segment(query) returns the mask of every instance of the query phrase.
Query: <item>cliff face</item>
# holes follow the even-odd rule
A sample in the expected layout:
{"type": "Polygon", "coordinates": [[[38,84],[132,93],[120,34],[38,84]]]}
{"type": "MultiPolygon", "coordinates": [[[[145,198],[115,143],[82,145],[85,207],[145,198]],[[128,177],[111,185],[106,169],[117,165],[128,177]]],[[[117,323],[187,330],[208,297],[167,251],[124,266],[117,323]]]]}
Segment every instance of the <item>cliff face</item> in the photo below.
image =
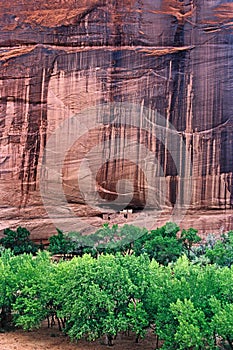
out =
{"type": "MultiPolygon", "coordinates": [[[[233,184],[233,24],[233,3],[219,0],[206,1],[202,0],[181,1],[175,0],[101,1],[57,0],[48,4],[43,0],[16,0],[12,2],[2,1],[0,5],[0,80],[1,102],[0,133],[0,187],[1,199],[0,228],[17,225],[24,225],[34,230],[36,237],[46,237],[45,227],[51,223],[41,198],[41,192],[57,191],[56,176],[42,167],[42,185],[40,181],[41,165],[48,153],[44,153],[52,133],[65,124],[63,132],[53,143],[53,152],[64,152],[64,157],[54,158],[54,168],[60,161],[58,177],[67,202],[77,216],[100,214],[96,207],[99,201],[110,202],[119,198],[120,210],[126,206],[136,209],[162,210],[163,221],[167,220],[178,205],[190,208],[183,222],[192,223],[192,211],[199,210],[196,218],[212,209],[224,210],[223,216],[213,219],[206,214],[207,224],[199,220],[199,226],[204,225],[204,229],[216,231],[232,228],[233,184]],[[75,130],[79,137],[66,149],[74,121],[72,117],[79,112],[80,123],[90,122],[89,112],[84,112],[88,106],[93,108],[93,125],[89,124],[85,131],[75,130]],[[130,106],[122,121],[111,122],[117,115],[105,112],[106,106],[126,104],[144,112],[133,112],[130,106]],[[141,161],[141,148],[127,154],[128,138],[137,145],[141,145],[155,158],[143,168],[141,161]],[[158,114],[164,122],[163,131],[157,137],[158,129],[153,129],[158,114]],[[171,127],[181,141],[169,141],[170,133],[166,130],[171,127]],[[44,187],[46,177],[55,187],[44,187]],[[127,180],[121,188],[117,185],[123,180],[127,180]],[[95,187],[90,181],[94,174],[95,187]],[[189,157],[192,165],[186,167],[189,157]]],[[[47,206],[63,206],[59,193],[47,206]]],[[[63,222],[67,215],[56,210],[52,214],[63,222]]],[[[155,218],[154,227],[158,224],[155,218]]]]}

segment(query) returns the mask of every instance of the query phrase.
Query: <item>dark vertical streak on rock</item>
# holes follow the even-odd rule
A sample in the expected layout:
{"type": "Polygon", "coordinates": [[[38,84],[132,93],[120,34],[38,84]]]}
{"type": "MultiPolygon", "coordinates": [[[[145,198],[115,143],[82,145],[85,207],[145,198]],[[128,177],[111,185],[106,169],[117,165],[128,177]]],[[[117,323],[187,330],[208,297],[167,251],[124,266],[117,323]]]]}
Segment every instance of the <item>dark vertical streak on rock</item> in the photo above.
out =
{"type": "Polygon", "coordinates": [[[1,99],[0,106],[0,138],[2,138],[5,126],[5,122],[6,110],[6,100],[1,99]]]}
{"type": "Polygon", "coordinates": [[[22,161],[19,174],[19,178],[21,181],[21,189],[22,195],[20,207],[26,206],[30,191],[36,191],[38,184],[38,164],[41,153],[46,145],[47,123],[47,103],[48,87],[55,60],[53,59],[54,53],[44,51],[39,48],[36,52],[41,59],[41,64],[37,66],[32,66],[30,74],[29,91],[28,100],[29,98],[28,120],[26,140],[22,156],[22,161]]]}
{"type": "MultiPolygon", "coordinates": [[[[187,54],[184,50],[184,52],[179,52],[171,57],[172,69],[172,78],[173,80],[171,92],[171,99],[170,108],[168,113],[169,117],[169,122],[179,131],[185,130],[186,126],[186,119],[184,113],[184,107],[186,104],[186,88],[187,90],[186,81],[187,77],[186,76],[187,72],[186,65],[187,58],[187,54]]],[[[178,178],[177,176],[179,171],[177,168],[177,164],[174,163],[172,155],[166,149],[167,155],[166,154],[167,159],[165,172],[165,176],[169,176],[169,191],[170,195],[169,199],[170,203],[174,206],[176,202],[178,194],[178,178]]],[[[184,35],[185,27],[183,22],[180,23],[176,18],[176,22],[177,27],[174,36],[173,47],[181,47],[185,46],[184,35]]],[[[182,178],[182,173],[178,175],[182,178]]],[[[179,145],[177,145],[177,149],[179,149],[179,145]]],[[[182,10],[181,12],[183,15],[184,13],[182,10]]],[[[182,162],[182,159],[179,160],[182,162]]]]}

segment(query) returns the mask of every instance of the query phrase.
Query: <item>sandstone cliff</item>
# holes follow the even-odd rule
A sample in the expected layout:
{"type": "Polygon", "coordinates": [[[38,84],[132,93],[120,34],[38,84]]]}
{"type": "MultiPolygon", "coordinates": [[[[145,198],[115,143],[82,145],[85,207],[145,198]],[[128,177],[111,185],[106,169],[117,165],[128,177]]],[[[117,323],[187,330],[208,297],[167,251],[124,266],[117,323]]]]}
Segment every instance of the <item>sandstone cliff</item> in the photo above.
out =
{"type": "MultiPolygon", "coordinates": [[[[163,212],[159,220],[154,219],[154,227],[170,218],[175,208],[180,206],[188,210],[182,224],[216,232],[232,228],[233,177],[233,3],[221,0],[156,0],[109,0],[57,0],[48,3],[43,0],[15,0],[8,2],[4,0],[0,5],[0,80],[1,102],[0,133],[0,228],[23,225],[34,231],[34,237],[40,238],[54,232],[54,226],[50,216],[55,215],[57,227],[64,224],[68,207],[63,210],[60,195],[46,205],[55,208],[52,215],[47,213],[41,198],[41,188],[47,175],[48,181],[53,182],[53,173],[41,173],[44,151],[50,137],[62,123],[67,122],[62,136],[53,143],[55,154],[65,150],[64,159],[55,156],[55,168],[60,161],[61,174],[56,174],[61,182],[64,197],[77,217],[93,216],[91,221],[98,225],[102,224],[100,212],[96,206],[99,198],[106,202],[119,199],[120,206],[141,210],[146,207],[150,214],[145,214],[146,221],[153,218],[153,210],[163,212]],[[93,129],[91,123],[85,132],[66,150],[66,141],[73,127],[72,116],[80,114],[81,122],[85,124],[86,107],[93,107],[93,129]],[[111,119],[115,114],[105,114],[105,107],[115,103],[130,104],[144,111],[139,117],[129,111],[126,122],[113,123],[111,119]],[[131,139],[134,144],[143,146],[154,159],[143,168],[140,160],[145,156],[135,149],[132,156],[127,155],[126,139],[131,139]],[[165,130],[157,137],[150,124],[155,125],[156,114],[163,117],[165,130]],[[169,124],[180,138],[177,142],[170,141],[169,124]],[[94,173],[95,189],[89,180],[94,173]],[[127,180],[119,190],[119,180],[127,180]],[[107,154],[115,154],[117,148],[117,160],[107,154]],[[192,164],[187,167],[188,158],[192,164]],[[41,175],[44,181],[40,186],[41,175]],[[96,127],[97,122],[103,126],[96,127]]],[[[112,216],[113,221],[125,221],[112,216]]],[[[110,204],[110,212],[116,211],[110,204]]],[[[109,212],[105,205],[103,212],[109,212]]]]}

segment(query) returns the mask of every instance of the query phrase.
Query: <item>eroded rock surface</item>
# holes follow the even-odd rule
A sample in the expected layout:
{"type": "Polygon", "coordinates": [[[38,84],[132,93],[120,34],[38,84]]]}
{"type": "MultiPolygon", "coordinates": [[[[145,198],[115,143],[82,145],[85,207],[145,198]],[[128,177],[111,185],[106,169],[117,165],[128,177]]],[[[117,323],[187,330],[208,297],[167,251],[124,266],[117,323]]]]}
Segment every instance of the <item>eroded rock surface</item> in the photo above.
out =
{"type": "MultiPolygon", "coordinates": [[[[86,217],[97,226],[103,223],[98,204],[108,202],[110,208],[104,207],[103,212],[112,212],[127,206],[137,211],[146,207],[151,212],[143,220],[154,220],[153,227],[169,219],[178,206],[188,210],[181,225],[198,227],[203,230],[216,232],[233,228],[233,177],[233,3],[225,1],[185,0],[90,1],[59,0],[47,3],[43,0],[15,0],[11,2],[0,1],[0,80],[1,102],[0,131],[0,190],[1,196],[0,229],[22,225],[32,230],[35,238],[45,238],[56,230],[41,199],[40,174],[44,151],[52,134],[65,122],[63,137],[58,137],[53,144],[54,158],[59,164],[60,174],[47,173],[43,170],[42,178],[54,187],[48,186],[47,196],[52,198],[50,205],[55,208],[56,224],[63,223],[68,220],[60,202],[55,200],[49,191],[58,189],[56,181],[61,182],[64,197],[77,217],[86,217]],[[67,150],[67,142],[74,129],[74,117],[79,113],[80,123],[85,125],[85,118],[90,119],[86,107],[93,107],[93,126],[89,123],[85,132],[76,125],[77,139],[67,150]],[[106,114],[106,108],[113,103],[127,104],[133,106],[130,112],[116,122],[117,110],[106,114]],[[163,129],[158,136],[158,114],[162,119],[163,129]],[[162,215],[153,219],[153,211],[161,211],[162,215]],[[115,208],[111,203],[118,198],[120,206],[115,208]],[[175,131],[175,142],[171,135],[171,126],[175,131]],[[146,154],[147,161],[143,168],[142,161],[146,154]],[[58,157],[62,150],[65,157],[58,157]]],[[[111,222],[124,222],[121,216],[111,222]]]]}

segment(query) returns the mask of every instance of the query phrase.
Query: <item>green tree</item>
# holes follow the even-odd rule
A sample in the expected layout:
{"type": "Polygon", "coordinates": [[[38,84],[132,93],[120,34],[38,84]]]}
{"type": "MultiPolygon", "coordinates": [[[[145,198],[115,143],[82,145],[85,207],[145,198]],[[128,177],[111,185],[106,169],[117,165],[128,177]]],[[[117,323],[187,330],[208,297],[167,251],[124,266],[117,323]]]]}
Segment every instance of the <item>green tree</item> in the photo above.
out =
{"type": "Polygon", "coordinates": [[[197,235],[198,230],[197,230],[193,228],[189,228],[188,230],[182,230],[181,235],[181,240],[183,244],[183,246],[185,250],[186,253],[187,251],[187,256],[190,258],[192,251],[192,249],[193,245],[198,243],[201,241],[201,237],[197,235]]]}
{"type": "MultiPolygon", "coordinates": [[[[96,339],[104,335],[108,336],[108,342],[111,346],[113,338],[121,331],[131,330],[136,333],[137,337],[144,335],[146,327],[148,324],[146,313],[140,300],[139,284],[136,286],[130,277],[131,273],[127,268],[128,264],[123,263],[124,257],[120,255],[114,255],[100,255],[98,259],[94,259],[89,255],[85,255],[81,258],[79,257],[72,260],[69,265],[69,274],[63,286],[57,296],[62,309],[59,315],[67,319],[65,332],[73,339],[79,339],[85,337],[90,340],[96,339]]],[[[138,272],[140,269],[140,258],[132,257],[132,263],[135,267],[138,260],[138,272]]],[[[131,257],[127,257],[130,261],[131,257]]]]}
{"type": "Polygon", "coordinates": [[[74,245],[73,243],[61,230],[57,229],[58,234],[56,235],[51,236],[49,239],[49,245],[48,249],[53,255],[56,254],[61,254],[65,255],[69,253],[72,253],[74,249],[74,245]]]}
{"type": "Polygon", "coordinates": [[[138,239],[136,239],[133,245],[133,251],[137,256],[144,253],[148,254],[150,259],[154,259],[160,263],[166,265],[170,262],[176,261],[182,254],[182,245],[181,241],[177,237],[177,232],[179,231],[179,227],[174,223],[169,222],[160,228],[158,228],[149,232],[145,230],[138,239]]]}
{"type": "Polygon", "coordinates": [[[26,228],[18,227],[15,231],[8,228],[4,230],[4,235],[6,236],[0,239],[0,244],[1,244],[6,248],[8,248],[12,250],[15,255],[17,255],[25,253],[30,253],[34,254],[38,251],[38,247],[34,242],[30,240],[29,235],[30,237],[30,233],[26,228]]]}
{"type": "Polygon", "coordinates": [[[1,257],[0,258],[0,328],[7,328],[11,322],[11,317],[12,305],[14,298],[12,291],[14,283],[14,276],[12,272],[11,265],[11,260],[13,256],[13,253],[9,250],[11,249],[8,249],[3,252],[1,257]]]}
{"type": "Polygon", "coordinates": [[[67,238],[71,240],[74,246],[73,248],[75,254],[81,256],[86,253],[91,254],[92,257],[96,257],[102,254],[114,254],[121,253],[122,255],[133,254],[135,241],[149,231],[145,230],[147,229],[137,227],[132,225],[124,225],[122,228],[115,224],[111,228],[107,222],[103,227],[99,229],[94,233],[87,236],[83,236],[79,233],[75,232],[68,232],[67,238]]]}
{"type": "Polygon", "coordinates": [[[151,259],[153,258],[161,264],[166,265],[168,265],[168,263],[176,261],[182,254],[182,245],[176,238],[170,237],[164,237],[160,235],[149,241],[147,241],[144,245],[144,252],[148,254],[148,255],[151,259]]]}
{"type": "Polygon", "coordinates": [[[231,350],[233,348],[233,304],[231,303],[226,303],[222,301],[218,300],[214,297],[212,297],[211,300],[211,306],[214,313],[214,315],[212,321],[212,326],[218,336],[222,338],[223,342],[226,340],[231,350]]]}
{"type": "Polygon", "coordinates": [[[171,350],[178,349],[188,349],[188,341],[192,339],[192,333],[197,326],[200,328],[199,332],[200,337],[203,341],[203,346],[199,349],[212,349],[214,342],[215,334],[211,326],[213,314],[210,304],[210,300],[213,295],[219,296],[225,288],[220,289],[220,283],[224,282],[218,275],[222,273],[214,266],[207,266],[193,265],[186,256],[180,258],[173,264],[167,266],[163,266],[152,260],[150,266],[150,286],[145,304],[146,311],[150,314],[151,320],[154,316],[155,332],[164,343],[162,348],[171,350]],[[189,300],[192,303],[196,313],[195,315],[196,321],[191,319],[185,309],[190,302],[186,303],[185,300],[189,300]],[[177,303],[179,299],[183,306],[182,314],[175,314],[171,306],[177,303]],[[182,329],[187,333],[181,338],[182,329]],[[205,320],[205,329],[200,327],[205,320]],[[186,341],[186,347],[181,348],[184,341],[186,341]],[[185,330],[181,327],[185,323],[185,330]],[[189,334],[189,324],[191,325],[189,334]],[[202,313],[198,313],[201,309],[202,313]],[[185,317],[189,317],[185,321],[185,317]],[[200,317],[200,324],[198,323],[200,317]]]}
{"type": "Polygon", "coordinates": [[[214,263],[220,266],[226,266],[230,267],[233,263],[233,231],[229,231],[226,235],[222,235],[221,240],[217,240],[213,247],[207,249],[205,254],[212,264],[214,263]]]}
{"type": "Polygon", "coordinates": [[[52,291],[50,282],[52,278],[53,269],[56,265],[51,263],[48,253],[44,252],[39,252],[35,259],[30,255],[25,254],[12,258],[11,267],[15,277],[14,285],[12,291],[15,299],[12,305],[12,309],[14,312],[14,321],[16,325],[21,327],[26,330],[29,330],[35,328],[39,328],[41,321],[45,319],[49,312],[47,307],[49,298],[52,291]]]}
{"type": "Polygon", "coordinates": [[[184,299],[184,301],[177,299],[176,303],[172,303],[170,307],[171,311],[174,316],[175,320],[177,320],[177,324],[176,331],[174,335],[174,343],[176,344],[176,348],[181,350],[186,349],[194,350],[207,349],[214,349],[214,345],[211,330],[208,323],[202,310],[196,308],[191,300],[184,299]]]}

